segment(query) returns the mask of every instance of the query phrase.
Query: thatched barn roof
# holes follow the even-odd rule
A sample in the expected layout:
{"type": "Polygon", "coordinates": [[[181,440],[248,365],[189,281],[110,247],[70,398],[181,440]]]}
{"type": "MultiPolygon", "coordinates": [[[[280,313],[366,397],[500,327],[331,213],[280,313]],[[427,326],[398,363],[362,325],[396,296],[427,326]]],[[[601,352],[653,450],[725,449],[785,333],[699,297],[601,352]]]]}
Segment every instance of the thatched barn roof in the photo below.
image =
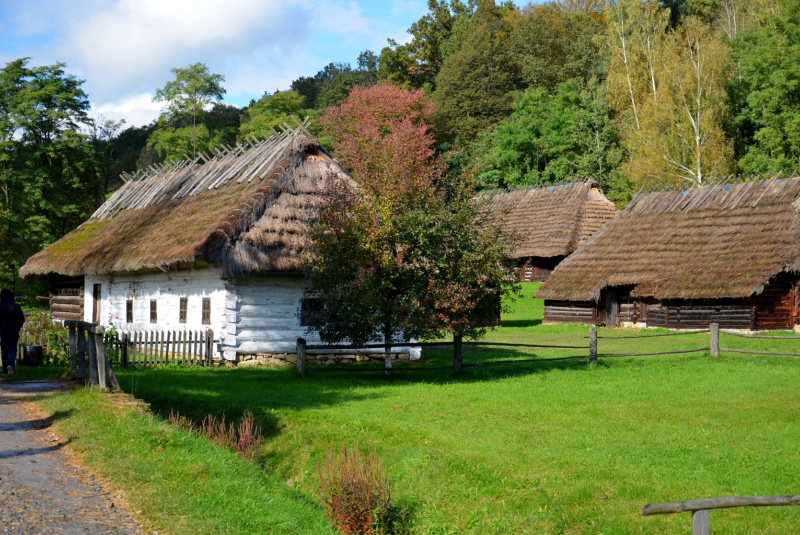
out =
{"type": "Polygon", "coordinates": [[[620,215],[560,264],[537,293],[536,297],[554,300],[585,301],[597,300],[604,287],[634,285],[631,295],[635,297],[662,299],[741,298],[760,293],[770,278],[782,272],[800,272],[800,226],[797,214],[800,192],[800,177],[774,177],[734,183],[724,180],[708,186],[679,191],[663,191],[638,194],[620,215]]]}
{"type": "Polygon", "coordinates": [[[516,248],[508,254],[513,258],[566,256],[570,254],[619,213],[615,205],[604,196],[596,180],[586,180],[562,185],[539,188],[522,189],[493,195],[490,201],[490,209],[502,219],[504,232],[517,238],[516,248]]]}
{"type": "Polygon", "coordinates": [[[241,273],[299,270],[301,252],[307,244],[307,223],[318,207],[322,183],[333,176],[347,176],[344,168],[300,125],[296,130],[288,129],[263,141],[255,139],[233,149],[225,148],[201,165],[198,159],[164,167],[139,180],[129,180],[82,225],[28,260],[20,271],[22,276],[57,274],[69,276],[95,275],[158,268],[164,269],[183,263],[207,262],[220,265],[224,278],[241,273]]]}

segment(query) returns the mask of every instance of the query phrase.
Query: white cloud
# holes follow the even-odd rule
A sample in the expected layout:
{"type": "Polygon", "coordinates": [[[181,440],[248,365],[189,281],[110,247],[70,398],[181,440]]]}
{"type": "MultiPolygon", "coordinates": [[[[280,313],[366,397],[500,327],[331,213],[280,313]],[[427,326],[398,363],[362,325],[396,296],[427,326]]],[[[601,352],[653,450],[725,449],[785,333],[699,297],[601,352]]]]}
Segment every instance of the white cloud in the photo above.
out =
{"type": "Polygon", "coordinates": [[[148,124],[158,117],[164,104],[152,101],[153,94],[144,93],[139,95],[125,98],[118,102],[100,104],[92,103],[92,112],[97,115],[101,115],[108,119],[118,120],[125,119],[126,123],[125,127],[134,126],[140,126],[148,124]]]}
{"type": "Polygon", "coordinates": [[[425,8],[423,0],[388,0],[383,4],[372,4],[370,0],[302,0],[52,0],[20,1],[0,0],[0,11],[6,10],[6,20],[0,22],[5,39],[0,34],[0,57],[32,56],[34,66],[66,60],[69,72],[86,80],[85,88],[91,98],[93,111],[115,119],[126,118],[129,125],[146,124],[159,115],[160,104],[150,102],[150,95],[172,77],[169,69],[203,61],[212,72],[226,74],[227,101],[244,105],[253,96],[277,89],[286,89],[299,76],[312,75],[330,61],[354,61],[358,52],[369,48],[378,54],[389,36],[405,42],[408,23],[401,14],[416,19],[425,8]],[[369,10],[370,16],[365,15],[364,6],[369,10]]]}

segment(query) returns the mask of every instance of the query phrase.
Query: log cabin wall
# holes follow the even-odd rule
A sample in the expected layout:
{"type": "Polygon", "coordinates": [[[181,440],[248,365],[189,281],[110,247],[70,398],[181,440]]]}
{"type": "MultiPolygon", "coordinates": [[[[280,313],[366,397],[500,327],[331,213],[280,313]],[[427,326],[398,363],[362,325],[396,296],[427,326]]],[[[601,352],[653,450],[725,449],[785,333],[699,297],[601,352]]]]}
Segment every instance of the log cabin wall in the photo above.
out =
{"type": "Polygon", "coordinates": [[[50,314],[55,318],[61,320],[76,320],[80,321],[84,319],[84,282],[83,278],[71,278],[57,277],[50,280],[51,284],[50,301],[50,314]]]}
{"type": "Polygon", "coordinates": [[[517,277],[520,282],[544,282],[549,279],[552,272],[556,267],[566,256],[559,256],[555,257],[529,257],[517,267],[517,277]]]}
{"type": "Polygon", "coordinates": [[[591,325],[595,324],[597,317],[596,303],[588,302],[552,301],[546,300],[544,304],[544,310],[543,323],[547,324],[552,323],[574,323],[591,325]]]}
{"type": "Polygon", "coordinates": [[[741,299],[681,301],[680,300],[666,301],[648,306],[646,323],[647,327],[664,327],[674,329],[701,329],[708,328],[711,323],[719,323],[721,328],[734,329],[751,329],[753,308],[753,299],[741,299]]]}
{"type": "Polygon", "coordinates": [[[798,314],[797,303],[797,277],[787,274],[782,274],[771,279],[761,294],[755,296],[753,306],[754,328],[759,330],[778,329],[792,329],[796,323],[798,314]]]}

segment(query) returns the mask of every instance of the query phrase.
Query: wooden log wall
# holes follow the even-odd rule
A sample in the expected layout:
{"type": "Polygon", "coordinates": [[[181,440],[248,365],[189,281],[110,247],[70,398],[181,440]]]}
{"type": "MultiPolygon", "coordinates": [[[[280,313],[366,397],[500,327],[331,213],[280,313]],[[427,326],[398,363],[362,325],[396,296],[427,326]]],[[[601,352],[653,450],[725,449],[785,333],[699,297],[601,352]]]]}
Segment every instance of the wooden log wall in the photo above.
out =
{"type": "Polygon", "coordinates": [[[82,278],[70,279],[51,279],[50,312],[56,319],[80,321],[84,320],[84,287],[82,278]]]}
{"type": "Polygon", "coordinates": [[[772,279],[762,293],[754,298],[753,308],[755,329],[789,329],[793,328],[797,316],[796,301],[795,281],[785,275],[783,275],[772,279]]]}
{"type": "Polygon", "coordinates": [[[520,282],[544,282],[548,280],[552,272],[564,257],[540,258],[542,257],[531,257],[517,267],[517,277],[520,282]]]}
{"type": "Polygon", "coordinates": [[[665,327],[675,329],[698,329],[709,328],[710,323],[719,323],[721,329],[750,329],[752,321],[752,299],[743,299],[741,300],[718,300],[687,302],[666,302],[649,306],[646,323],[648,327],[665,327]]]}
{"type": "Polygon", "coordinates": [[[568,323],[591,324],[595,324],[595,305],[591,302],[579,302],[555,301],[545,300],[543,323],[568,323]]]}

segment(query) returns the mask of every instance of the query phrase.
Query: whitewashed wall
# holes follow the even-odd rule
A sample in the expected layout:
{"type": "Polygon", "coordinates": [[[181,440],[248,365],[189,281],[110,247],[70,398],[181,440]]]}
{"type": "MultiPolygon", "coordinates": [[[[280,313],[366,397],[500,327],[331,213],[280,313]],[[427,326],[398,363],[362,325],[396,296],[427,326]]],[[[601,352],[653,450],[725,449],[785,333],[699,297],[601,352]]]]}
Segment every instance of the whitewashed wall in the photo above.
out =
{"type": "Polygon", "coordinates": [[[239,278],[228,283],[227,316],[226,358],[231,359],[236,354],[271,353],[295,352],[297,337],[304,337],[311,343],[320,341],[318,337],[306,334],[305,329],[299,322],[299,312],[303,289],[303,280],[299,276],[281,275],[262,275],[239,278]]]}
{"type": "Polygon", "coordinates": [[[112,322],[119,330],[132,331],[161,330],[197,330],[209,328],[214,330],[215,338],[224,335],[226,324],[226,312],[225,305],[227,292],[225,281],[220,279],[218,267],[175,272],[143,274],[139,275],[119,275],[85,278],[85,295],[84,320],[91,322],[93,311],[93,284],[101,283],[101,301],[99,322],[108,327],[112,322]],[[202,325],[202,299],[206,297],[210,298],[211,312],[211,325],[202,325]],[[179,323],[179,299],[187,296],[187,324],[179,323]],[[126,323],[126,302],[129,298],[134,300],[134,323],[126,323]],[[157,299],[157,324],[150,323],[150,299],[157,299]]]}

